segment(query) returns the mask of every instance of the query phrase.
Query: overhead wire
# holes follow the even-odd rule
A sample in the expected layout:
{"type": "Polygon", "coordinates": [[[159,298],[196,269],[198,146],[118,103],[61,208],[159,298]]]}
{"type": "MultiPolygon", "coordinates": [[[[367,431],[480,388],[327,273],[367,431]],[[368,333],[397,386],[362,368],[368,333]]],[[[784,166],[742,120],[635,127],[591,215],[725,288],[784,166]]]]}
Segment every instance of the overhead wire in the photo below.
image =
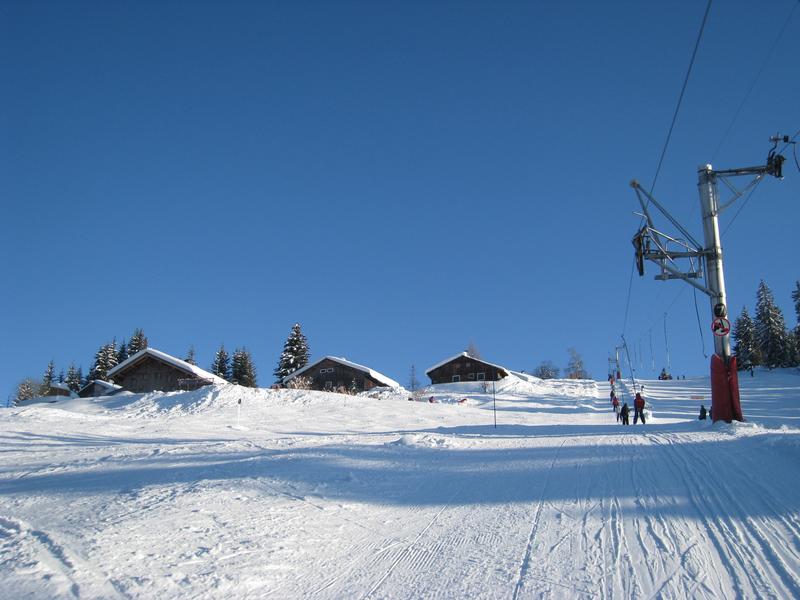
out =
{"type": "MultiPolygon", "coordinates": [[[[713,0],[708,0],[701,24],[682,86],[669,128],[665,142],[662,148],[657,167],[650,189],[651,196],[654,189],[660,173],[677,119],[679,112],[697,54],[700,43],[708,18],[713,0]]],[[[631,266],[626,302],[626,306],[622,330],[623,340],[627,326],[631,297],[633,276],[635,264],[635,258],[631,266]]]]}
{"type": "MultiPolygon", "coordinates": [[[[758,178],[752,188],[750,189],[745,198],[739,206],[731,219],[722,231],[721,235],[724,236],[736,220],[739,215],[744,209],[763,179],[764,178],[758,178]]],[[[782,148],[778,152],[778,154],[783,153],[788,146],[794,144],[796,149],[796,139],[800,134],[800,129],[794,135],[789,138],[789,141],[785,142],[782,148]]],[[[798,170],[800,170],[800,163],[798,166],[798,170]]]]}
{"type": "Polygon", "coordinates": [[[743,108],[757,84],[764,70],[769,63],[775,50],[783,36],[795,12],[800,6],[800,0],[793,5],[783,24],[769,50],[743,98],[737,108],[730,122],[712,155],[711,162],[713,163],[727,138],[734,126],[743,108]]]}
{"type": "Polygon", "coordinates": [[[650,190],[650,194],[652,195],[661,169],[682,102],[689,79],[695,60],[704,29],[707,22],[712,3],[712,0],[708,0],[701,25],[694,47],[678,100],[661,154],[653,181],[650,190]]]}

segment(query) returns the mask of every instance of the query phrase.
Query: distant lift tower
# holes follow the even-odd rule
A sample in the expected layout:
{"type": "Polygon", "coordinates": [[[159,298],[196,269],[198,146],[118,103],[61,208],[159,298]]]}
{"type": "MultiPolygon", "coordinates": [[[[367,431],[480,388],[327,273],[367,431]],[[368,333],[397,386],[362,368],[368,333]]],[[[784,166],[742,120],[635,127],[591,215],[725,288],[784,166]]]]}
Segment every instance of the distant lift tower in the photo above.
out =
{"type": "Polygon", "coordinates": [[[719,214],[750,190],[767,174],[782,179],[782,164],[785,158],[776,152],[778,142],[790,143],[788,136],[769,138],[773,143],[765,165],[714,171],[711,165],[701,165],[698,170],[698,182],[705,244],[700,244],[662,205],[635,180],[631,182],[643,211],[644,225],[633,237],[637,267],[640,276],[644,275],[644,259],[649,260],[659,265],[660,271],[655,280],[681,279],[709,296],[713,315],[711,327],[714,334],[715,352],[711,359],[712,413],[713,421],[744,421],[740,403],[736,357],[731,354],[730,333],[718,218],[719,214]],[[649,209],[650,203],[657,208],[679,233],[672,237],[655,228],[649,209]],[[719,179],[734,194],[722,204],[719,199],[717,183],[719,179]],[[739,191],[729,180],[738,176],[754,176],[750,183],[739,191]],[[689,270],[681,271],[677,266],[676,259],[689,259],[689,270]],[[705,274],[705,286],[698,280],[705,274]]]}

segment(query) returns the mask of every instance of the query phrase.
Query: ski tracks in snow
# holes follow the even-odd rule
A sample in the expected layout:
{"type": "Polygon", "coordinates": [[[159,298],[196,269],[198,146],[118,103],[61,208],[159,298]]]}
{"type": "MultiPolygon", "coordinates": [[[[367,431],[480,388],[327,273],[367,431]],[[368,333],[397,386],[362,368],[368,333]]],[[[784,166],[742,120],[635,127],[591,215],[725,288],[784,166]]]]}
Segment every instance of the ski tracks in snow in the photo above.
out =
{"type": "Polygon", "coordinates": [[[525,578],[530,568],[531,558],[545,500],[545,496],[547,489],[553,470],[558,458],[560,451],[567,442],[565,438],[556,449],[545,478],[537,507],[534,516],[527,542],[527,545],[522,559],[516,584],[514,588],[513,596],[514,600],[518,598],[523,586],[525,578]]]}
{"type": "Polygon", "coordinates": [[[714,595],[769,598],[800,597],[800,581],[798,577],[800,530],[797,521],[796,508],[776,490],[769,490],[761,483],[758,466],[744,451],[731,456],[724,440],[715,441],[719,446],[705,455],[688,440],[682,438],[678,444],[671,436],[654,434],[649,437],[664,448],[676,474],[682,478],[690,501],[705,529],[705,533],[718,555],[711,558],[705,566],[716,575],[714,595]]]}
{"type": "Polygon", "coordinates": [[[49,598],[128,598],[105,573],[101,572],[65,543],[19,519],[0,516],[0,569],[5,573],[0,583],[0,596],[7,598],[19,597],[21,591],[34,582],[41,582],[27,590],[34,598],[45,590],[49,598]]]}

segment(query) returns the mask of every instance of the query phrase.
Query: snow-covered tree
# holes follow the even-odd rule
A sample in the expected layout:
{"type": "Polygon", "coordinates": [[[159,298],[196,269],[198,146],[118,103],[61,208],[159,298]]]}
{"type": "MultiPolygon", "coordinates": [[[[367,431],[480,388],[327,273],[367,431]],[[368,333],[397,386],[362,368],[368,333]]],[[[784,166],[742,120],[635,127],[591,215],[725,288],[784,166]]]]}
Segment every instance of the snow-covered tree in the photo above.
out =
{"type": "Polygon", "coordinates": [[[39,383],[31,378],[24,378],[17,386],[15,397],[13,401],[15,406],[24,401],[37,397],[39,387],[39,383]]]}
{"type": "Polygon", "coordinates": [[[256,372],[252,358],[249,352],[246,348],[237,348],[234,352],[232,357],[231,380],[240,385],[253,388],[257,387],[256,372]]]}
{"type": "Polygon", "coordinates": [[[43,396],[48,395],[52,384],[55,380],[55,365],[53,360],[50,360],[43,375],[41,383],[39,387],[39,393],[43,396]]]}
{"type": "Polygon", "coordinates": [[[737,358],[737,365],[739,370],[744,370],[762,364],[756,333],[756,327],[745,306],[740,315],[735,321],[731,335],[734,341],[734,353],[737,358]]]}
{"type": "Polygon", "coordinates": [[[784,318],[781,310],[775,303],[773,294],[764,281],[762,280],[758,287],[755,320],[756,336],[758,345],[764,365],[770,368],[785,366],[789,361],[788,352],[787,335],[784,318]]]}
{"type": "Polygon", "coordinates": [[[469,356],[476,359],[481,360],[481,355],[479,350],[474,342],[470,341],[466,351],[469,356]]]}
{"type": "Polygon", "coordinates": [[[791,295],[794,305],[796,316],[796,323],[793,334],[795,353],[795,358],[793,362],[793,366],[800,366],[800,281],[796,281],[796,286],[791,295]]]}
{"type": "Polygon", "coordinates": [[[295,323],[284,345],[284,347],[274,374],[276,381],[280,383],[285,377],[308,364],[310,353],[306,337],[302,332],[300,323],[295,323]]]}
{"type": "Polygon", "coordinates": [[[568,352],[570,355],[570,359],[566,368],[565,369],[565,374],[567,378],[574,379],[586,379],[591,378],[585,368],[583,360],[581,356],[576,350],[575,348],[568,348],[568,352]]]}
{"type": "Polygon", "coordinates": [[[223,343],[216,353],[211,368],[211,372],[216,375],[228,381],[231,381],[230,364],[230,358],[224,347],[223,343]]]}
{"type": "Polygon", "coordinates": [[[82,387],[82,384],[80,370],[75,367],[73,362],[69,367],[65,378],[65,382],[68,387],[72,391],[77,393],[82,387]]]}
{"type": "Polygon", "coordinates": [[[796,286],[791,295],[794,305],[796,316],[797,324],[795,329],[800,329],[800,281],[796,281],[796,286]]]}
{"type": "Polygon", "coordinates": [[[558,378],[560,373],[560,369],[554,365],[553,361],[547,360],[543,360],[533,371],[533,375],[542,379],[551,379],[558,378]]]}
{"type": "Polygon", "coordinates": [[[194,346],[192,345],[189,349],[185,358],[184,357],[184,361],[192,365],[196,365],[195,352],[194,346]]]}
{"type": "Polygon", "coordinates": [[[117,354],[117,360],[119,364],[125,361],[130,356],[128,352],[128,347],[126,342],[123,338],[123,340],[119,347],[117,354]]]}
{"type": "Polygon", "coordinates": [[[128,341],[127,350],[128,356],[131,356],[148,347],[148,340],[141,328],[136,328],[133,333],[129,342],[128,341]]]}
{"type": "Polygon", "coordinates": [[[108,372],[118,364],[118,351],[115,339],[110,342],[100,347],[95,355],[95,359],[90,371],[89,376],[89,380],[107,380],[108,372]]]}

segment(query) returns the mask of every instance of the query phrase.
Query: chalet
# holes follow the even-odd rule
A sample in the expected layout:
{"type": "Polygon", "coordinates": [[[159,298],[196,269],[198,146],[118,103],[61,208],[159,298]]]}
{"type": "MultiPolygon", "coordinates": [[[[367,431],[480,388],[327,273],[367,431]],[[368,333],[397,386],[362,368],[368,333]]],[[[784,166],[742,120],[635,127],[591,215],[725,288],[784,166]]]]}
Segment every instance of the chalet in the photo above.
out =
{"type": "Polygon", "coordinates": [[[365,391],[377,387],[400,387],[399,383],[376,371],[362,365],[357,364],[342,358],[331,356],[326,356],[313,363],[309,364],[285,377],[283,381],[284,385],[291,385],[291,381],[299,377],[304,377],[309,379],[311,389],[323,391],[338,391],[342,392],[354,389],[358,391],[365,391]]]}
{"type": "Polygon", "coordinates": [[[426,373],[433,384],[460,382],[499,380],[509,375],[509,370],[501,366],[493,364],[471,356],[466,352],[462,352],[435,365],[427,370],[426,373]]]}
{"type": "Polygon", "coordinates": [[[64,396],[68,397],[72,396],[72,392],[68,386],[64,383],[53,381],[49,386],[47,392],[43,395],[48,397],[55,396],[64,396]]]}
{"type": "Polygon", "coordinates": [[[83,387],[78,392],[78,396],[83,398],[92,397],[109,396],[118,392],[122,389],[121,386],[102,380],[91,380],[83,387]]]}
{"type": "Polygon", "coordinates": [[[136,393],[159,391],[192,390],[207,385],[228,383],[223,379],[194,365],[160,351],[148,347],[138,352],[116,366],[108,372],[107,377],[125,390],[136,393]]]}

